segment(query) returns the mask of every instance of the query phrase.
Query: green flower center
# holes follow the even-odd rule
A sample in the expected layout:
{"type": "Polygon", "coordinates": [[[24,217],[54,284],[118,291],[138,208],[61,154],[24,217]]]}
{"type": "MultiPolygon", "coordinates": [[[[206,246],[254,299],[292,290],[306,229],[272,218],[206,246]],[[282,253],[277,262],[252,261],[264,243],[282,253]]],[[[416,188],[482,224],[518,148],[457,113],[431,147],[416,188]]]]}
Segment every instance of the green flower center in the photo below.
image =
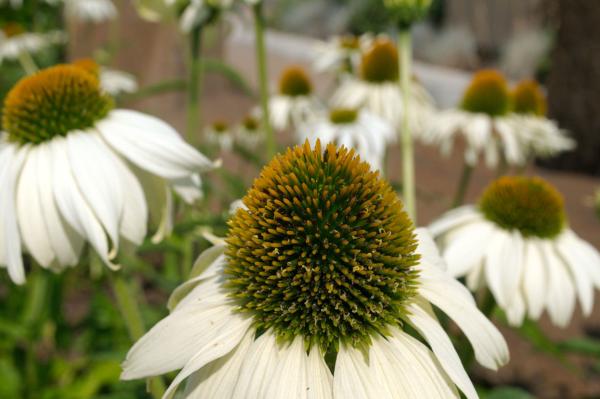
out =
{"type": "Polygon", "coordinates": [[[98,79],[80,67],[69,65],[59,65],[41,71],[33,75],[21,79],[11,90],[5,99],[2,118],[3,128],[8,134],[9,140],[23,144],[27,143],[38,144],[58,136],[65,136],[71,131],[88,129],[94,126],[96,122],[104,118],[114,106],[111,98],[102,92],[98,79]]]}
{"type": "Polygon", "coordinates": [[[358,114],[358,110],[354,109],[338,108],[330,110],[329,118],[332,123],[337,124],[350,124],[356,121],[358,114]]]}
{"type": "Polygon", "coordinates": [[[243,200],[248,209],[241,209],[231,218],[226,252],[228,263],[225,270],[227,285],[243,311],[253,314],[257,329],[272,328],[281,339],[291,340],[300,334],[308,342],[320,345],[325,350],[334,349],[340,340],[353,345],[369,344],[371,334],[386,333],[388,324],[399,324],[406,301],[415,294],[417,272],[413,269],[420,257],[414,253],[417,245],[412,224],[393,189],[351,151],[330,145],[323,151],[319,142],[313,150],[307,142],[275,158],[263,171],[243,200]]]}
{"type": "Polygon", "coordinates": [[[340,47],[346,50],[358,50],[360,47],[360,41],[359,37],[352,35],[344,35],[339,38],[339,43],[340,47]]]}
{"type": "Polygon", "coordinates": [[[226,133],[228,130],[228,125],[226,122],[222,121],[217,121],[213,123],[212,126],[213,131],[220,135],[226,133]]]}
{"type": "Polygon", "coordinates": [[[393,82],[398,80],[399,72],[399,62],[397,49],[392,41],[385,39],[378,39],[366,53],[362,57],[361,68],[360,73],[363,80],[373,83],[378,83],[393,82]]]}
{"type": "Polygon", "coordinates": [[[464,94],[462,99],[461,108],[469,112],[476,113],[483,113],[493,117],[505,115],[509,111],[510,105],[510,95],[507,83],[505,79],[499,72],[491,70],[485,70],[477,73],[464,94]]]}
{"type": "Polygon", "coordinates": [[[560,193],[550,184],[539,178],[517,177],[504,177],[495,181],[486,189],[481,198],[479,204],[480,209],[486,218],[497,225],[507,230],[519,230],[524,237],[532,236],[542,238],[553,238],[561,233],[566,223],[563,199],[560,193]]]}
{"type": "Polygon", "coordinates": [[[310,79],[302,67],[290,67],[284,71],[280,79],[279,86],[280,94],[292,97],[301,96],[306,96],[312,94],[312,85],[310,79]]]}
{"type": "Polygon", "coordinates": [[[547,105],[546,98],[539,85],[536,81],[530,80],[526,80],[519,83],[512,92],[512,111],[519,114],[529,114],[539,116],[545,116],[547,109],[547,105]]]}
{"type": "Polygon", "coordinates": [[[246,116],[243,121],[242,124],[245,129],[249,132],[255,132],[258,130],[259,124],[258,120],[255,118],[251,116],[246,116]]]}

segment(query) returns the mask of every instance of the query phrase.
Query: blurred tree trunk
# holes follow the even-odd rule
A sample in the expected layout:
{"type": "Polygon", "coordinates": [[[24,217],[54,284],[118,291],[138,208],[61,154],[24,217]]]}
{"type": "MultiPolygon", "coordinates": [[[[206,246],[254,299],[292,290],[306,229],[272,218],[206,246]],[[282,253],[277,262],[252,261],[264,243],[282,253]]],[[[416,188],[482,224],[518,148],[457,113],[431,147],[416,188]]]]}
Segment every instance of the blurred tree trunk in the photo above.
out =
{"type": "Polygon", "coordinates": [[[574,151],[544,163],[544,165],[554,168],[600,175],[600,0],[554,0],[554,19],[558,22],[556,42],[551,59],[551,69],[547,84],[549,95],[549,112],[551,117],[559,122],[562,127],[568,129],[578,142],[578,148],[574,151]]]}

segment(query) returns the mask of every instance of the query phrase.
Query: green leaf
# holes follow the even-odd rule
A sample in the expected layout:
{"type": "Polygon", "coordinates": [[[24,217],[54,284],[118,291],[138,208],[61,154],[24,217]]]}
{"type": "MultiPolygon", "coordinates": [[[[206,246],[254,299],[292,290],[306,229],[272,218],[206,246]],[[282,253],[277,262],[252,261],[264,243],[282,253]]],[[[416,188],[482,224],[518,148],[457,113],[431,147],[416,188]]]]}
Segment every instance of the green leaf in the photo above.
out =
{"type": "Polygon", "coordinates": [[[524,390],[519,388],[509,387],[501,387],[493,390],[483,397],[485,399],[535,399],[531,394],[524,390]]]}
{"type": "Polygon", "coordinates": [[[598,357],[600,357],[600,340],[597,340],[589,338],[575,338],[559,343],[560,349],[567,352],[571,352],[583,354],[598,357]]]}
{"type": "Polygon", "coordinates": [[[0,398],[15,398],[20,397],[22,382],[20,374],[18,370],[13,363],[11,359],[7,358],[0,358],[0,398]]]}

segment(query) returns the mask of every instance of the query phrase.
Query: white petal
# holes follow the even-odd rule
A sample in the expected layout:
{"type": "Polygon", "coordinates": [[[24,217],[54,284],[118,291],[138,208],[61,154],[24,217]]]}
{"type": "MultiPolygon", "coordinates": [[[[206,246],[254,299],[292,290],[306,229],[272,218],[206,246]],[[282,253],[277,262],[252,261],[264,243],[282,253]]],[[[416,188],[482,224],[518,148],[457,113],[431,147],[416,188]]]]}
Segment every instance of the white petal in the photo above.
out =
{"type": "Polygon", "coordinates": [[[446,213],[441,217],[429,225],[428,227],[432,234],[435,238],[457,227],[478,219],[481,219],[481,216],[474,206],[470,205],[466,205],[452,210],[446,213]]]}
{"type": "Polygon", "coordinates": [[[474,301],[464,286],[438,269],[424,265],[420,278],[421,282],[418,293],[449,316],[461,329],[472,344],[477,361],[487,368],[494,369],[507,363],[509,358],[508,350],[505,340],[496,328],[476,307],[474,301]]]}
{"type": "Polygon", "coordinates": [[[225,331],[236,330],[241,326],[249,327],[249,320],[240,316],[230,304],[220,304],[208,303],[204,305],[184,307],[161,320],[131,348],[122,366],[123,370],[121,378],[127,380],[162,374],[181,368],[211,342],[216,342],[225,331]]]}
{"type": "Polygon", "coordinates": [[[548,286],[547,279],[547,266],[541,255],[539,241],[536,239],[530,238],[525,241],[525,258],[523,269],[523,288],[525,300],[526,301],[529,315],[532,319],[537,320],[541,315],[544,309],[548,286]]]}
{"type": "Polygon", "coordinates": [[[560,327],[566,327],[571,319],[575,306],[576,298],[574,284],[570,275],[562,261],[554,251],[552,244],[546,242],[541,244],[542,255],[547,266],[548,276],[548,289],[546,302],[548,314],[554,323],[560,327]]]}
{"type": "Polygon", "coordinates": [[[515,294],[512,299],[509,303],[505,310],[506,312],[507,319],[510,325],[514,327],[518,327],[522,325],[526,312],[526,307],[525,302],[523,298],[523,294],[518,290],[515,294]]]}
{"type": "Polygon", "coordinates": [[[48,238],[59,265],[73,266],[77,264],[83,245],[83,239],[72,227],[68,225],[59,213],[54,197],[53,188],[53,167],[52,150],[51,145],[45,144],[40,144],[37,148],[37,183],[44,220],[49,235],[48,238]]]}
{"type": "Polygon", "coordinates": [[[471,270],[481,264],[484,255],[488,250],[488,245],[494,229],[490,223],[486,222],[475,222],[462,227],[451,235],[452,236],[443,252],[443,256],[447,263],[449,272],[456,277],[465,275],[471,270]]]}
{"type": "Polygon", "coordinates": [[[201,369],[210,363],[230,353],[241,342],[248,331],[251,321],[250,319],[243,320],[236,318],[236,322],[231,322],[221,327],[209,325],[200,325],[206,329],[210,329],[214,328],[218,333],[213,335],[207,340],[202,342],[203,346],[196,349],[195,354],[188,362],[172,382],[162,398],[172,398],[180,384],[188,377],[195,372],[201,369]]]}
{"type": "Polygon", "coordinates": [[[431,235],[429,230],[425,228],[416,228],[415,233],[418,243],[417,252],[420,256],[421,262],[425,262],[430,265],[435,266],[443,270],[447,269],[445,261],[441,257],[438,249],[431,235]]]}
{"type": "Polygon", "coordinates": [[[112,147],[137,166],[154,174],[169,179],[174,179],[186,177],[192,173],[205,171],[213,168],[213,163],[192,147],[183,141],[174,129],[159,119],[134,111],[116,110],[111,112],[108,118],[98,123],[97,128],[112,147]]]}
{"type": "Polygon", "coordinates": [[[587,270],[579,262],[579,258],[576,254],[577,249],[573,246],[573,242],[565,236],[561,236],[555,244],[555,248],[565,265],[569,268],[575,283],[576,291],[578,295],[583,314],[588,316],[592,313],[594,299],[593,282],[589,276],[587,270]]]}
{"type": "Polygon", "coordinates": [[[190,204],[202,197],[201,184],[201,177],[197,174],[193,174],[188,176],[180,178],[174,179],[169,180],[173,187],[175,191],[186,203],[190,204]]]}
{"type": "Polygon", "coordinates": [[[123,210],[123,201],[124,195],[122,187],[119,183],[120,179],[119,171],[108,148],[93,133],[73,132],[66,136],[68,157],[73,175],[81,193],[106,231],[112,242],[115,253],[118,248],[119,230],[119,223],[123,210]]]}
{"type": "Polygon", "coordinates": [[[191,376],[188,381],[183,397],[187,399],[199,399],[212,398],[233,399],[233,392],[237,383],[243,362],[247,356],[248,351],[252,343],[254,342],[255,330],[249,329],[246,334],[237,347],[224,356],[208,364],[191,376]]]}
{"type": "Polygon", "coordinates": [[[106,235],[99,221],[82,195],[74,178],[71,167],[68,160],[66,139],[60,138],[54,138],[52,142],[53,178],[52,182],[54,195],[58,209],[67,222],[83,237],[88,240],[101,259],[111,268],[118,268],[109,260],[109,246],[106,235]]]}
{"type": "Polygon", "coordinates": [[[29,252],[40,265],[46,268],[50,266],[54,259],[55,255],[49,240],[49,233],[46,227],[41,203],[37,185],[38,180],[37,171],[37,160],[39,151],[39,147],[35,147],[30,150],[22,170],[17,186],[17,198],[16,202],[19,225],[23,241],[29,252]]]}
{"type": "Polygon", "coordinates": [[[308,358],[307,369],[307,379],[308,387],[307,394],[307,399],[333,399],[333,376],[325,362],[324,356],[318,346],[311,348],[308,358]]]}
{"type": "Polygon", "coordinates": [[[304,345],[302,337],[298,336],[294,340],[289,346],[284,346],[280,351],[278,364],[265,392],[264,398],[281,399],[291,398],[304,399],[308,399],[308,383],[307,379],[308,357],[304,345]]]}
{"type": "Polygon", "coordinates": [[[279,365],[281,350],[277,342],[275,337],[271,331],[266,331],[251,346],[241,368],[239,378],[233,394],[231,398],[258,399],[267,399],[266,392],[270,385],[279,365]]]}
{"type": "Polygon", "coordinates": [[[447,334],[439,323],[432,310],[428,305],[418,304],[412,304],[408,306],[409,313],[407,317],[410,324],[425,338],[445,372],[465,395],[469,399],[477,399],[478,395],[462,364],[460,359],[450,339],[447,334]]]}
{"type": "Polygon", "coordinates": [[[485,273],[488,285],[498,304],[504,309],[518,288],[521,280],[523,249],[523,240],[518,232],[510,232],[500,229],[495,229],[494,235],[490,239],[486,252],[485,265],[485,273]]]}
{"type": "Polygon", "coordinates": [[[25,281],[25,275],[21,250],[21,240],[18,225],[16,206],[15,202],[16,192],[17,177],[20,173],[23,164],[28,151],[27,147],[19,149],[13,145],[9,144],[0,151],[0,212],[1,230],[3,259],[1,260],[7,267],[9,275],[16,284],[23,284],[25,281]]]}
{"type": "Polygon", "coordinates": [[[382,399],[386,398],[385,394],[378,382],[377,377],[374,373],[369,371],[369,365],[368,360],[362,352],[348,346],[341,344],[336,360],[333,384],[334,398],[355,399],[382,399]]]}

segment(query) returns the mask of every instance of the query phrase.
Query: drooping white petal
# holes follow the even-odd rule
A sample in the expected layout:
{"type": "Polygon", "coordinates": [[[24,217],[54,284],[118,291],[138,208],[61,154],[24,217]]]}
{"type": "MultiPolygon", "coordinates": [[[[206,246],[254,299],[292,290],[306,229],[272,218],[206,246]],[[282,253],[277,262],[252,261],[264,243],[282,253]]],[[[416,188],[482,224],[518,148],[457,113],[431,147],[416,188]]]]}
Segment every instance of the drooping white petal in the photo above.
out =
{"type": "Polygon", "coordinates": [[[180,178],[170,180],[174,190],[185,202],[190,204],[202,197],[201,184],[201,177],[197,174],[193,174],[188,176],[180,178]]]}
{"type": "Polygon", "coordinates": [[[417,240],[418,244],[417,249],[417,253],[421,256],[420,260],[430,265],[435,266],[442,270],[447,270],[446,264],[441,257],[438,249],[431,235],[429,230],[425,228],[416,228],[415,233],[417,240]]]}
{"type": "Polygon", "coordinates": [[[596,288],[600,288],[600,254],[597,249],[576,235],[572,230],[568,229],[564,235],[566,240],[569,242],[575,253],[576,262],[581,264],[588,274],[596,288]]]}
{"type": "Polygon", "coordinates": [[[232,305],[228,304],[207,303],[203,305],[183,307],[160,321],[131,348],[122,366],[123,370],[121,378],[127,380],[162,374],[184,367],[194,356],[221,337],[225,331],[243,329],[244,326],[249,327],[250,321],[236,313],[232,305]]]}
{"type": "Polygon", "coordinates": [[[118,249],[119,237],[119,224],[123,210],[123,186],[119,184],[120,178],[119,171],[108,148],[94,135],[85,132],[71,132],[66,138],[68,159],[78,188],[95,215],[101,223],[112,241],[114,252],[118,249]]]}
{"type": "Polygon", "coordinates": [[[66,139],[60,138],[54,138],[51,143],[53,167],[53,178],[52,182],[54,197],[58,208],[61,214],[74,230],[88,241],[106,265],[114,269],[119,267],[112,263],[109,257],[109,245],[106,234],[100,222],[93,212],[80,191],[74,178],[68,158],[66,139]]]}
{"type": "Polygon", "coordinates": [[[447,314],[461,329],[472,344],[477,361],[487,368],[496,369],[500,366],[506,364],[509,358],[508,350],[505,340],[496,328],[476,307],[473,299],[465,287],[437,268],[423,264],[419,278],[421,282],[418,292],[421,296],[447,314]]]}
{"type": "Polygon", "coordinates": [[[510,300],[512,296],[518,288],[521,280],[523,249],[523,241],[519,232],[515,231],[511,232],[501,229],[496,228],[493,235],[490,239],[486,250],[485,265],[484,269],[487,282],[490,289],[499,305],[504,308],[510,300]]]}
{"type": "Polygon", "coordinates": [[[54,162],[52,158],[53,153],[51,145],[47,144],[42,144],[37,146],[37,184],[42,208],[42,212],[48,233],[48,239],[55,255],[56,255],[56,260],[60,266],[73,266],[77,264],[83,245],[83,239],[71,226],[66,223],[63,217],[59,213],[54,196],[53,189],[53,166],[54,162]]]}
{"type": "Polygon", "coordinates": [[[450,339],[435,316],[430,306],[422,302],[408,305],[407,309],[409,312],[406,317],[409,322],[425,339],[431,348],[440,364],[446,373],[456,385],[465,395],[469,399],[477,399],[478,395],[462,364],[460,359],[450,339]]]}
{"type": "Polygon", "coordinates": [[[517,327],[522,325],[526,312],[527,311],[525,302],[523,298],[523,295],[519,289],[515,294],[505,309],[507,319],[510,325],[514,327],[517,327]]]}
{"type": "Polygon", "coordinates": [[[308,386],[307,393],[307,399],[333,399],[333,376],[325,362],[323,354],[318,346],[314,346],[309,353],[307,367],[307,382],[308,386]]]}
{"type": "Polygon", "coordinates": [[[436,238],[441,235],[460,226],[475,220],[481,219],[481,216],[474,206],[470,205],[465,205],[447,212],[443,216],[431,223],[428,227],[432,235],[436,238]]]}
{"type": "Polygon", "coordinates": [[[547,266],[541,254],[539,240],[532,238],[528,238],[525,243],[523,274],[523,286],[524,296],[527,306],[529,316],[536,321],[540,317],[544,309],[548,286],[547,277],[547,266]]]}
{"type": "Polygon", "coordinates": [[[544,241],[541,245],[542,256],[547,267],[548,275],[548,286],[546,302],[548,314],[553,322],[560,327],[566,327],[571,319],[575,307],[576,297],[574,283],[572,278],[563,263],[554,251],[552,244],[544,241]]]}
{"type": "Polygon", "coordinates": [[[23,241],[26,247],[37,263],[44,267],[49,268],[55,257],[55,254],[50,244],[48,231],[45,224],[42,206],[37,185],[38,178],[37,173],[37,162],[39,148],[35,147],[30,150],[24,163],[17,185],[16,207],[19,225],[23,241]]]}
{"type": "Polygon", "coordinates": [[[208,364],[201,369],[190,376],[183,397],[187,399],[199,399],[212,398],[233,399],[233,392],[237,383],[242,365],[253,342],[256,333],[254,329],[249,329],[246,334],[237,347],[224,356],[208,364]]]}
{"type": "Polygon", "coordinates": [[[485,253],[491,240],[494,229],[492,224],[488,222],[482,221],[480,222],[474,222],[460,228],[456,232],[452,232],[452,238],[443,252],[443,256],[448,265],[448,269],[451,274],[456,277],[464,275],[481,263],[485,253]]]}
{"type": "Polygon", "coordinates": [[[269,388],[269,385],[273,383],[273,379],[278,368],[282,350],[278,344],[275,336],[269,329],[255,341],[249,349],[240,371],[238,382],[233,393],[232,398],[256,399],[263,399],[269,397],[265,394],[269,388]]]}
{"type": "Polygon", "coordinates": [[[386,398],[385,394],[378,382],[377,377],[374,373],[369,371],[369,364],[365,354],[360,351],[341,343],[336,360],[333,384],[334,398],[357,399],[381,399],[386,398]]]}
{"type": "Polygon", "coordinates": [[[25,281],[25,275],[22,257],[21,238],[18,225],[15,200],[17,179],[21,171],[23,164],[28,152],[28,147],[17,148],[15,145],[8,144],[0,149],[0,224],[2,243],[2,251],[3,259],[0,259],[7,267],[10,278],[17,284],[23,284],[25,281]]]}

